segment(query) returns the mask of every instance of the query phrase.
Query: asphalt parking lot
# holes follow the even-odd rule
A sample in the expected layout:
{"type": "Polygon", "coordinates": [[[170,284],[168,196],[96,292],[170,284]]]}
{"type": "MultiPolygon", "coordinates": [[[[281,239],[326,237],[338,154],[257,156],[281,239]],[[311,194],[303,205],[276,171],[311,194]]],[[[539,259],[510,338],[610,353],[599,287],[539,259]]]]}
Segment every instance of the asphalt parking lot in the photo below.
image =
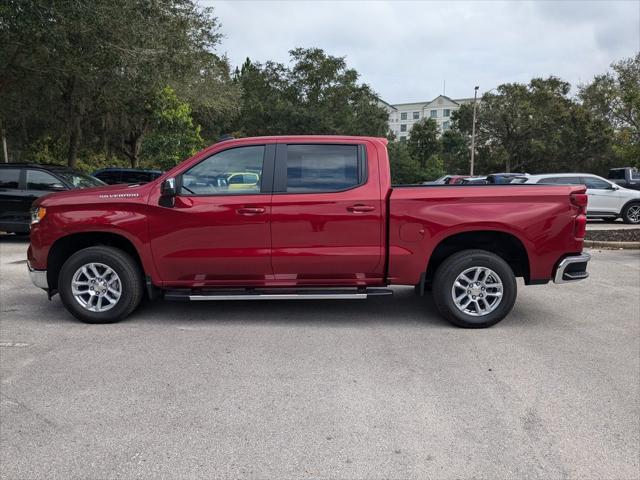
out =
{"type": "Polygon", "coordinates": [[[439,319],[430,300],[415,297],[411,288],[396,289],[396,296],[365,301],[170,303],[145,304],[132,318],[120,324],[91,326],[74,321],[56,298],[51,302],[29,282],[25,262],[26,241],[0,237],[0,473],[2,479],[210,478],[326,478],[631,479],[640,478],[640,253],[636,251],[592,251],[591,278],[580,284],[521,287],[515,309],[505,321],[487,330],[461,330],[439,319]]]}

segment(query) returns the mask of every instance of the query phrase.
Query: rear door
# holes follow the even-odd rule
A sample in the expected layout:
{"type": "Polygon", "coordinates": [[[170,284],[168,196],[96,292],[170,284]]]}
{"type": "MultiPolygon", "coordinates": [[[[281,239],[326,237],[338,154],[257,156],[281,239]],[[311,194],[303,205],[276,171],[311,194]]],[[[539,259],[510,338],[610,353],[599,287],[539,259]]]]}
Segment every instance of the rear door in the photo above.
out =
{"type": "Polygon", "coordinates": [[[14,231],[19,232],[28,232],[30,223],[30,207],[31,203],[27,197],[24,188],[24,175],[20,168],[0,168],[0,230],[14,231]]]}
{"type": "Polygon", "coordinates": [[[365,143],[290,143],[278,144],[272,203],[272,263],[276,282],[294,285],[371,284],[382,279],[384,266],[383,257],[384,221],[376,150],[372,145],[365,143]]]}

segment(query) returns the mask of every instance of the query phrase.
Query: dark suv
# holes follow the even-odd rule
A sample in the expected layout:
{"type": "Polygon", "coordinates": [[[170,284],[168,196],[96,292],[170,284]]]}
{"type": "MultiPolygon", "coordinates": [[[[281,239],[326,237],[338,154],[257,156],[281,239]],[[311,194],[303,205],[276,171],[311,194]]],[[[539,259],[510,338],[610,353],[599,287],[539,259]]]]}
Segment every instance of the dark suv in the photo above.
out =
{"type": "Polygon", "coordinates": [[[142,184],[147,183],[161,176],[163,172],[159,170],[138,169],[124,168],[117,168],[106,168],[98,170],[92,173],[92,175],[108,184],[142,184]]]}
{"type": "Polygon", "coordinates": [[[30,210],[32,202],[39,197],[52,192],[106,185],[103,182],[89,175],[57,165],[22,164],[14,163],[0,164],[0,231],[28,234],[30,229],[30,210]]]}

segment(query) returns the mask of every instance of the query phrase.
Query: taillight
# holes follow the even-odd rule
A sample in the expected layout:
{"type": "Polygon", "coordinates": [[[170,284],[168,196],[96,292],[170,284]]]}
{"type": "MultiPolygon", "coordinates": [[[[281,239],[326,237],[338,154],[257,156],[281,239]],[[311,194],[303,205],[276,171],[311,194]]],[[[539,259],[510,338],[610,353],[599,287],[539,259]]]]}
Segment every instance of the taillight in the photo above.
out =
{"type": "Polygon", "coordinates": [[[576,206],[578,210],[574,225],[574,234],[576,238],[585,238],[587,220],[586,215],[588,200],[588,195],[584,193],[573,193],[570,197],[572,204],[576,206]]]}
{"type": "Polygon", "coordinates": [[[588,195],[583,193],[572,193],[570,197],[572,204],[578,207],[579,211],[578,214],[586,214],[586,210],[588,202],[588,195]]]}

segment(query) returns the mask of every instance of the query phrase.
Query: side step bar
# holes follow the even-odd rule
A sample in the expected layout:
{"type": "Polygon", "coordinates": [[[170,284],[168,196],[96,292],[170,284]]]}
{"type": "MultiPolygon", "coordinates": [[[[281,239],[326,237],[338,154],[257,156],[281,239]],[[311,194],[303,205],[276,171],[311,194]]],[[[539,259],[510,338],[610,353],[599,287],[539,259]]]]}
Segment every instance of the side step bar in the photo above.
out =
{"type": "Polygon", "coordinates": [[[210,301],[233,300],[331,300],[354,299],[365,299],[372,296],[378,296],[393,295],[393,290],[382,288],[369,288],[367,289],[337,289],[331,290],[317,289],[295,290],[243,290],[237,291],[221,290],[217,291],[213,290],[194,291],[192,290],[171,290],[165,291],[164,296],[165,300],[180,301],[210,301]]]}

